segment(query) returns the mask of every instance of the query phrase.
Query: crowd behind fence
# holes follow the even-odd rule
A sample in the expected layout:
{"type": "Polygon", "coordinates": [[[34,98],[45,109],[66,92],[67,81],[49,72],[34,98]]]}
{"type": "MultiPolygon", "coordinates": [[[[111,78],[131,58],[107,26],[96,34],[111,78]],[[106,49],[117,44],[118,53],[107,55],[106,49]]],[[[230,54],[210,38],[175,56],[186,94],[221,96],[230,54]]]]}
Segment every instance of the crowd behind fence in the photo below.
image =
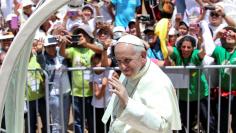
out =
{"type": "MultiPolygon", "coordinates": [[[[127,34],[131,34],[138,37],[143,40],[147,56],[151,61],[160,66],[164,66],[163,71],[167,74],[174,84],[179,100],[179,105],[183,126],[186,132],[230,132],[230,129],[236,131],[236,123],[229,124],[230,123],[229,115],[236,120],[235,116],[236,112],[233,107],[236,102],[234,96],[236,96],[236,90],[234,81],[236,81],[235,60],[236,29],[235,0],[211,0],[207,1],[195,0],[134,0],[130,1],[124,0],[89,0],[72,1],[55,12],[46,20],[42,24],[37,30],[32,45],[32,50],[28,67],[29,71],[26,85],[25,98],[25,132],[33,132],[37,131],[46,132],[66,132],[66,130],[78,133],[85,131],[101,133],[100,132],[108,132],[109,124],[105,125],[100,121],[110,97],[108,89],[113,89],[104,81],[112,76],[119,76],[118,68],[112,68],[118,66],[118,63],[129,64],[132,59],[128,58],[123,61],[117,62],[114,50],[118,40],[127,34]],[[205,63],[205,59],[210,56],[214,58],[214,63],[219,65],[199,66],[205,63]],[[105,68],[96,67],[94,70],[89,66],[100,66],[109,66],[105,68]],[[38,123],[38,118],[41,118],[41,127],[38,123]],[[72,124],[68,125],[69,120],[72,124]],[[87,70],[93,70],[91,73],[87,70]]],[[[25,24],[26,20],[36,11],[38,6],[42,5],[47,0],[3,0],[0,4],[1,8],[0,13],[0,65],[1,65],[14,38],[17,34],[21,26],[25,24]]]]}
{"type": "MultiPolygon", "coordinates": [[[[189,71],[193,70],[197,70],[198,73],[205,72],[203,73],[208,73],[207,76],[209,87],[208,95],[204,98],[206,98],[207,112],[206,120],[205,122],[202,118],[202,103],[202,97],[200,97],[200,89],[195,90],[198,91],[197,100],[194,105],[188,94],[185,109],[180,105],[180,110],[186,110],[186,112],[181,111],[181,115],[185,115],[186,120],[187,124],[186,131],[187,133],[192,132],[202,133],[203,132],[208,133],[212,132],[211,125],[213,119],[215,123],[215,132],[220,133],[220,126],[222,122],[221,117],[220,110],[227,110],[227,116],[222,116],[230,118],[231,114],[230,110],[235,106],[231,104],[231,100],[234,96],[231,94],[227,96],[228,102],[229,104],[228,109],[221,108],[221,92],[221,79],[220,74],[216,77],[211,76],[210,70],[225,69],[231,69],[231,72],[235,70],[236,66],[234,65],[213,65],[209,66],[171,66],[162,68],[165,73],[170,77],[174,85],[180,87],[178,88],[175,87],[177,96],[180,97],[179,90],[183,90],[184,87],[188,92],[190,88],[186,88],[186,81],[188,84],[189,80],[188,75],[190,74],[189,71]],[[218,84],[212,84],[212,78],[217,78],[218,76],[218,84]],[[207,125],[207,127],[203,126],[204,121],[207,125]],[[198,106],[193,108],[197,110],[192,110],[193,106],[198,106]],[[194,112],[197,113],[192,116],[194,112]],[[194,121],[191,120],[194,118],[194,121]]],[[[75,101],[74,96],[70,96],[70,105],[70,112],[66,111],[61,107],[58,114],[54,114],[57,113],[49,110],[53,107],[49,105],[50,96],[50,92],[49,85],[54,83],[49,81],[47,73],[42,70],[38,69],[30,69],[29,72],[42,72],[44,76],[45,90],[45,96],[46,104],[44,109],[46,112],[46,119],[42,119],[43,116],[39,115],[39,111],[41,106],[38,104],[43,104],[36,100],[35,110],[37,113],[37,131],[42,132],[46,131],[47,133],[54,132],[75,132],[74,121],[74,107],[79,105],[75,105],[75,101]],[[46,120],[47,126],[46,130],[41,131],[43,120],[46,120]],[[56,121],[56,122],[52,120],[52,114],[60,117],[61,121],[56,121]],[[58,130],[54,130],[53,126],[58,126],[58,130]],[[64,111],[70,114],[69,115],[63,115],[64,111]],[[70,119],[70,126],[68,126],[69,122],[65,119],[70,119]],[[41,117],[41,123],[39,120],[39,116],[41,117]],[[64,118],[66,116],[69,118],[64,118]]],[[[101,126],[96,119],[96,109],[97,108],[93,107],[93,114],[87,114],[89,110],[86,110],[85,103],[86,102],[85,97],[81,96],[83,109],[82,113],[83,121],[83,132],[87,131],[91,131],[99,133],[100,132],[95,130],[98,129],[97,126],[101,126]],[[88,120],[85,119],[87,115],[93,116],[93,130],[89,129],[88,120]]],[[[67,72],[79,71],[92,70],[90,71],[101,70],[109,71],[112,70],[119,70],[118,68],[106,67],[92,67],[88,68],[84,67],[77,67],[75,68],[67,68],[62,71],[69,71],[67,72]]],[[[30,118],[29,101],[26,97],[25,124],[25,132],[32,132],[30,125],[30,118]]],[[[59,97],[59,106],[63,105],[63,95],[60,90],[59,97]]],[[[109,125],[103,125],[102,128],[104,128],[104,133],[108,132],[109,125]]],[[[198,79],[198,87],[202,83],[200,82],[200,76],[198,79]]],[[[228,124],[229,133],[232,127],[228,124]]],[[[230,82],[232,76],[233,72],[230,75],[230,82]]],[[[2,127],[1,132],[5,131],[2,127]]],[[[179,104],[182,104],[181,98],[179,104]]],[[[228,123],[230,123],[230,119],[228,119],[228,123]]],[[[84,90],[82,94],[84,95],[84,90]]],[[[29,80],[26,81],[29,82],[29,80]]],[[[26,90],[27,93],[27,87],[26,90]]],[[[39,88],[36,89],[39,90],[39,88]]]]}

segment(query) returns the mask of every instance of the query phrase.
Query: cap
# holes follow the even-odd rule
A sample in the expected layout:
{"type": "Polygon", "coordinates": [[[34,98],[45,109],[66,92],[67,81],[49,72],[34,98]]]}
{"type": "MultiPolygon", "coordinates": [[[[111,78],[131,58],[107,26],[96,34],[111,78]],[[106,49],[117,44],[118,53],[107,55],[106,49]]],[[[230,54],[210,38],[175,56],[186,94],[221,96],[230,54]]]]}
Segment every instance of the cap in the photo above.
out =
{"type": "Polygon", "coordinates": [[[80,21],[71,21],[71,24],[67,27],[68,29],[67,30],[71,32],[73,32],[73,30],[80,26],[81,25],[82,25],[84,24],[80,21]]]}
{"type": "Polygon", "coordinates": [[[45,40],[44,45],[45,47],[53,45],[57,45],[58,43],[57,37],[56,39],[55,37],[51,35],[47,35],[45,40]]]}
{"type": "Polygon", "coordinates": [[[136,36],[129,34],[127,34],[123,36],[117,41],[117,45],[119,43],[125,43],[132,44],[132,45],[144,47],[144,45],[143,40],[142,40],[136,36]]]}
{"type": "Polygon", "coordinates": [[[0,40],[2,40],[13,39],[14,38],[14,34],[12,32],[8,32],[4,34],[0,34],[0,40]]]}
{"type": "Polygon", "coordinates": [[[90,27],[88,26],[90,25],[85,24],[83,25],[81,25],[77,28],[76,28],[74,32],[77,32],[81,30],[85,32],[90,38],[94,38],[94,34],[93,36],[92,31],[90,27]]]}
{"type": "Polygon", "coordinates": [[[113,28],[113,33],[118,32],[125,32],[125,28],[121,26],[117,26],[113,28]]]}
{"type": "Polygon", "coordinates": [[[79,7],[75,7],[70,5],[67,6],[67,11],[79,11],[79,7]]]}
{"type": "Polygon", "coordinates": [[[12,13],[10,14],[8,14],[6,18],[6,21],[8,21],[12,20],[13,17],[17,17],[17,15],[12,13]]]}
{"type": "Polygon", "coordinates": [[[30,5],[34,5],[34,3],[30,0],[23,0],[22,3],[22,7],[25,7],[30,5]]]}
{"type": "Polygon", "coordinates": [[[168,33],[168,35],[177,35],[178,33],[178,32],[175,28],[171,27],[168,33]]]}
{"type": "Polygon", "coordinates": [[[84,1],[85,0],[70,0],[70,3],[69,1],[68,6],[73,7],[81,7],[83,5],[84,1]]]}

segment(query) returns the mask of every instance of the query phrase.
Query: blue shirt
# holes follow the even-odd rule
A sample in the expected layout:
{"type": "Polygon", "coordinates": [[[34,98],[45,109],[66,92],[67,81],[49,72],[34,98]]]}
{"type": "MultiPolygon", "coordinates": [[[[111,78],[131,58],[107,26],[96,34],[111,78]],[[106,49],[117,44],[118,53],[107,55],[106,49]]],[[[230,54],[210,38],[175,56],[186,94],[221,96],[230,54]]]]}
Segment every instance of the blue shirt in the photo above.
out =
{"type": "Polygon", "coordinates": [[[137,7],[141,6],[141,1],[139,0],[111,0],[111,3],[114,5],[116,13],[115,16],[115,26],[121,26],[126,28],[127,27],[129,22],[133,19],[135,18],[135,14],[136,10],[137,7]]]}
{"type": "Polygon", "coordinates": [[[160,41],[158,38],[158,40],[154,46],[154,47],[151,48],[151,46],[147,51],[147,55],[150,59],[154,58],[160,60],[164,60],[164,59],[161,49],[160,45],[160,41]]]}

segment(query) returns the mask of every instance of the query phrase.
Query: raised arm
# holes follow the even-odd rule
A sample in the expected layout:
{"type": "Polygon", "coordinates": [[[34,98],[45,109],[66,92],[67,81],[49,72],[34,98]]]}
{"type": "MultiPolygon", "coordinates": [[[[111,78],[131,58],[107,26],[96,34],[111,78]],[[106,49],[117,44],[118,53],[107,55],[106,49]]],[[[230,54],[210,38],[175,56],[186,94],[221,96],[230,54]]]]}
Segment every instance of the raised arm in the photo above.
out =
{"type": "Polygon", "coordinates": [[[110,2],[109,6],[108,7],[108,11],[112,18],[112,22],[114,22],[115,18],[115,16],[113,10],[114,9],[114,5],[110,2]]]}
{"type": "Polygon", "coordinates": [[[100,85],[95,82],[96,83],[93,83],[94,86],[93,87],[96,98],[100,99],[104,97],[105,93],[108,80],[105,76],[102,80],[102,84],[100,85]]]}
{"type": "Polygon", "coordinates": [[[236,27],[234,26],[236,26],[236,22],[233,20],[234,19],[229,16],[227,15],[226,14],[224,10],[223,7],[222,7],[218,5],[216,5],[216,10],[215,8],[216,12],[217,12],[223,17],[226,23],[230,26],[236,27]]]}
{"type": "Polygon", "coordinates": [[[207,55],[211,56],[215,48],[215,46],[210,30],[206,21],[201,21],[200,24],[200,26],[202,30],[203,43],[203,47],[207,55]]]}

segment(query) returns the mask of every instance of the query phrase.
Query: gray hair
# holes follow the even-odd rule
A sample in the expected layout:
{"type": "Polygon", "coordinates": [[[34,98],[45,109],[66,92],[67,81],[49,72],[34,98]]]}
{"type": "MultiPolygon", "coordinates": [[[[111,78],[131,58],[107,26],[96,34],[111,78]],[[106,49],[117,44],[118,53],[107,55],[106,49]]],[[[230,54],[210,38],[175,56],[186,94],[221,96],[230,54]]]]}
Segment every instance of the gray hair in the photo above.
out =
{"type": "Polygon", "coordinates": [[[139,53],[140,54],[145,51],[146,51],[144,47],[144,44],[143,46],[130,44],[134,47],[133,48],[137,54],[139,53]]]}

